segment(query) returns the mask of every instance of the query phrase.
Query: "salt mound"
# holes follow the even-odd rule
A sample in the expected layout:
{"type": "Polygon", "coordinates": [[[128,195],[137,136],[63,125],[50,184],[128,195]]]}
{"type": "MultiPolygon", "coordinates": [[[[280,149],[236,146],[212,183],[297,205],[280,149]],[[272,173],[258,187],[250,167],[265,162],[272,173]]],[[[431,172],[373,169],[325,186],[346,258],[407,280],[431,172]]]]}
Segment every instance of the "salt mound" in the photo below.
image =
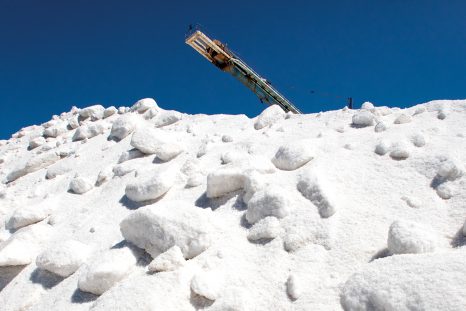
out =
{"type": "Polygon", "coordinates": [[[461,167],[461,163],[455,159],[448,159],[442,163],[437,173],[438,175],[439,176],[443,178],[451,181],[455,180],[459,178],[463,175],[463,171],[461,167]]]}
{"type": "Polygon", "coordinates": [[[174,168],[170,167],[168,168],[162,169],[155,172],[150,176],[142,179],[139,179],[134,182],[128,184],[125,189],[125,193],[128,198],[133,201],[139,202],[157,199],[158,198],[166,193],[174,184],[176,179],[177,173],[174,168]]]}
{"type": "Polygon", "coordinates": [[[269,187],[265,189],[257,191],[248,202],[248,207],[247,211],[245,215],[248,222],[252,224],[256,223],[259,220],[268,216],[273,216],[278,218],[282,218],[288,215],[291,209],[290,203],[286,194],[283,190],[275,187],[269,187]]]}
{"type": "Polygon", "coordinates": [[[278,105],[272,105],[264,110],[257,118],[254,124],[254,129],[258,130],[276,123],[276,122],[285,118],[286,114],[278,105]]]}
{"type": "Polygon", "coordinates": [[[389,230],[387,243],[389,251],[393,254],[424,253],[434,251],[437,245],[437,238],[429,229],[419,224],[412,222],[402,220],[404,221],[396,221],[392,223],[389,230]]]}
{"type": "Polygon", "coordinates": [[[279,169],[286,170],[293,170],[297,169],[301,167],[313,159],[314,155],[308,146],[309,142],[305,141],[295,141],[280,147],[272,160],[273,164],[279,169]]]}
{"type": "Polygon", "coordinates": [[[130,274],[131,271],[137,263],[137,258],[133,251],[127,247],[116,249],[114,249],[107,252],[102,256],[100,256],[82,270],[79,276],[78,284],[78,288],[83,291],[98,295],[102,294],[130,274]]]}
{"type": "Polygon", "coordinates": [[[90,249],[86,244],[73,240],[64,241],[66,242],[51,245],[36,257],[36,264],[38,268],[43,269],[63,277],[67,277],[75,272],[87,260],[91,253],[90,249]]]}
{"type": "Polygon", "coordinates": [[[187,204],[181,201],[173,201],[166,203],[158,203],[157,206],[149,206],[143,207],[128,216],[121,222],[120,227],[122,233],[126,240],[139,247],[144,249],[154,258],[176,245],[180,248],[185,258],[193,258],[201,253],[210,246],[212,236],[214,229],[211,218],[211,211],[198,208],[187,204]]]}
{"type": "Polygon", "coordinates": [[[466,267],[464,263],[465,249],[459,248],[444,254],[431,254],[395,256],[377,260],[367,266],[363,271],[352,275],[343,287],[341,294],[341,302],[343,309],[348,310],[450,310],[463,310],[466,303],[466,288],[460,285],[466,277],[466,267]]]}
{"type": "Polygon", "coordinates": [[[401,124],[410,123],[412,121],[412,117],[410,115],[404,114],[400,114],[394,121],[395,124],[401,124]]]}

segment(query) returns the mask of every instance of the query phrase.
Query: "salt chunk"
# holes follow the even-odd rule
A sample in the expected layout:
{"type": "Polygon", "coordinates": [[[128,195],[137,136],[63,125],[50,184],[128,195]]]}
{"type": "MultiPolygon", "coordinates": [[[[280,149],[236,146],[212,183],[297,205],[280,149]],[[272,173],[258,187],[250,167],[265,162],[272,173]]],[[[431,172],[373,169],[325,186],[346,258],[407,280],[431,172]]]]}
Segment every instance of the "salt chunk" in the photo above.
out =
{"type": "Polygon", "coordinates": [[[271,125],[285,118],[286,114],[278,105],[271,105],[271,106],[265,109],[257,118],[254,124],[254,129],[258,130],[271,125]]]}
{"type": "Polygon", "coordinates": [[[413,222],[403,220],[399,220],[392,223],[389,230],[387,243],[389,251],[393,254],[401,254],[433,252],[437,246],[437,237],[426,227],[413,222]]]}
{"type": "Polygon", "coordinates": [[[47,204],[54,204],[47,202],[43,202],[38,204],[24,207],[22,208],[18,208],[11,216],[6,224],[6,228],[11,230],[11,229],[15,230],[24,227],[41,221],[51,214],[52,208],[47,204]]]}
{"type": "Polygon", "coordinates": [[[105,109],[102,105],[94,105],[81,109],[79,112],[80,117],[84,118],[82,119],[91,118],[91,120],[98,120],[103,118],[105,109]]]}
{"type": "Polygon", "coordinates": [[[96,182],[95,186],[100,186],[104,183],[109,180],[113,177],[113,171],[111,166],[107,166],[99,172],[96,182]]]}
{"type": "Polygon", "coordinates": [[[375,129],[374,127],[375,132],[382,132],[386,130],[387,129],[387,125],[386,127],[385,123],[381,122],[378,122],[375,127],[375,129]]]}
{"type": "Polygon", "coordinates": [[[131,249],[124,247],[125,248],[113,249],[99,257],[93,262],[85,267],[80,273],[78,281],[78,288],[82,291],[91,293],[97,295],[101,295],[117,283],[122,280],[127,276],[128,276],[137,263],[137,258],[131,249]]]}
{"type": "Polygon", "coordinates": [[[412,117],[409,115],[405,114],[401,114],[394,120],[394,124],[401,124],[410,123],[412,121],[412,117]]]}
{"type": "Polygon", "coordinates": [[[313,159],[314,155],[308,145],[310,143],[306,141],[295,141],[282,146],[281,145],[272,160],[272,162],[278,169],[285,170],[293,170],[297,169],[301,167],[313,159]]]}
{"type": "Polygon", "coordinates": [[[389,152],[391,147],[391,143],[390,142],[386,140],[382,140],[376,145],[375,150],[374,152],[379,155],[384,155],[389,152]]]}
{"type": "Polygon", "coordinates": [[[278,218],[282,218],[286,216],[290,213],[291,207],[288,198],[285,194],[283,190],[276,187],[269,187],[262,190],[257,191],[248,202],[248,208],[245,215],[248,222],[252,224],[256,223],[259,220],[268,216],[274,216],[278,218]]]}
{"type": "Polygon", "coordinates": [[[144,98],[139,100],[131,107],[131,111],[136,111],[139,113],[143,113],[149,109],[152,108],[158,108],[158,106],[156,102],[153,98],[144,98]]]}
{"type": "Polygon", "coordinates": [[[280,233],[281,229],[279,221],[276,217],[265,217],[253,225],[248,234],[248,239],[252,241],[263,239],[273,239],[277,237],[280,233]]]}
{"type": "Polygon", "coordinates": [[[363,127],[372,126],[374,122],[374,118],[373,114],[368,111],[364,111],[366,110],[362,111],[361,111],[353,115],[352,120],[352,125],[356,127],[363,127]]]}
{"type": "Polygon", "coordinates": [[[134,182],[128,184],[125,189],[125,193],[128,198],[133,201],[139,202],[156,199],[165,194],[174,184],[176,179],[177,173],[174,168],[169,167],[169,168],[160,170],[155,172],[150,176],[134,182]]]}
{"type": "Polygon", "coordinates": [[[175,270],[185,264],[185,259],[179,247],[175,245],[169,249],[165,252],[159,255],[149,264],[148,269],[150,272],[171,271],[175,270]]]}
{"type": "Polygon", "coordinates": [[[185,258],[192,258],[200,254],[210,246],[214,231],[212,211],[198,208],[190,205],[183,201],[172,201],[168,202],[160,202],[155,206],[145,206],[132,213],[123,220],[120,225],[120,229],[122,234],[126,240],[145,250],[154,258],[163,253],[175,245],[179,247],[185,258]]]}
{"type": "Polygon", "coordinates": [[[118,111],[115,106],[111,106],[109,107],[104,110],[103,117],[106,118],[107,118],[117,113],[118,111]]]}
{"type": "Polygon", "coordinates": [[[297,277],[297,276],[293,274],[289,276],[286,283],[287,289],[287,293],[289,297],[293,300],[297,300],[302,294],[302,290],[297,277]]]}
{"type": "Polygon", "coordinates": [[[83,194],[89,191],[93,188],[93,184],[88,178],[80,177],[75,177],[70,183],[69,190],[76,194],[83,194]]]}
{"type": "Polygon", "coordinates": [[[137,149],[132,149],[122,153],[119,158],[118,163],[122,163],[130,160],[142,157],[145,155],[144,153],[137,149]]]}
{"type": "Polygon", "coordinates": [[[298,183],[297,187],[304,197],[311,201],[318,209],[320,216],[326,218],[334,215],[337,209],[336,195],[332,193],[333,187],[328,185],[324,178],[320,177],[318,178],[315,174],[310,171],[307,171],[302,174],[298,183]]]}
{"type": "Polygon", "coordinates": [[[182,119],[182,115],[181,113],[176,111],[173,111],[161,110],[152,120],[155,127],[162,127],[170,125],[175,123],[182,119]]]}
{"type": "Polygon", "coordinates": [[[27,162],[25,166],[14,170],[7,175],[7,181],[10,182],[28,174],[49,166],[54,163],[61,159],[54,151],[50,151],[33,157],[27,162]]]}
{"type": "Polygon", "coordinates": [[[456,159],[448,159],[442,163],[437,173],[438,175],[439,176],[443,178],[451,181],[455,180],[459,178],[463,175],[463,171],[462,166],[456,159]]]}
{"type": "Polygon", "coordinates": [[[222,168],[210,173],[207,177],[207,183],[206,196],[209,198],[220,197],[226,194],[243,188],[244,182],[244,175],[239,169],[235,168],[222,168]]]}
{"type": "Polygon", "coordinates": [[[402,142],[398,142],[400,143],[396,143],[392,146],[392,150],[390,153],[390,157],[391,157],[396,160],[402,160],[407,159],[410,155],[410,150],[407,144],[406,144],[402,142]]]}
{"type": "Polygon", "coordinates": [[[46,143],[46,141],[44,137],[35,137],[29,141],[29,149],[33,149],[38,147],[46,143]]]}
{"type": "Polygon", "coordinates": [[[36,264],[38,268],[43,269],[63,277],[67,277],[75,272],[83,264],[84,264],[91,254],[90,248],[84,243],[74,240],[67,240],[61,243],[55,243],[50,246],[41,253],[40,253],[36,259],[36,264]]]}
{"type": "Polygon", "coordinates": [[[26,265],[32,262],[40,251],[44,244],[50,237],[54,231],[51,226],[44,224],[37,224],[35,225],[29,226],[19,229],[4,242],[0,246],[0,267],[5,266],[26,265]]]}
{"type": "Polygon", "coordinates": [[[124,115],[122,116],[121,116],[113,123],[110,135],[110,137],[117,138],[115,139],[121,140],[130,134],[136,129],[138,121],[136,117],[133,115],[124,115]]]}
{"type": "Polygon", "coordinates": [[[425,146],[426,142],[425,137],[421,134],[419,133],[414,135],[411,137],[411,141],[415,147],[421,147],[425,146]]]}
{"type": "Polygon", "coordinates": [[[219,296],[221,287],[220,280],[219,276],[211,272],[205,272],[203,273],[199,273],[194,276],[191,281],[191,290],[195,293],[210,300],[216,300],[219,296]]]}
{"type": "Polygon", "coordinates": [[[361,105],[361,109],[369,110],[374,109],[374,105],[370,102],[365,102],[361,105]]]}

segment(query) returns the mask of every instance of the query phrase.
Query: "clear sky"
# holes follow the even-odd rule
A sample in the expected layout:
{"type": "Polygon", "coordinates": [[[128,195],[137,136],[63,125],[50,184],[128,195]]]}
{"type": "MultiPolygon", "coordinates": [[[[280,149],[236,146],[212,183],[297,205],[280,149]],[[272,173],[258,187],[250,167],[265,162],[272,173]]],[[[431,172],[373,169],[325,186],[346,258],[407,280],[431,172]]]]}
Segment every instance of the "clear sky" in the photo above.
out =
{"type": "Polygon", "coordinates": [[[128,106],[140,98],[153,96],[162,108],[191,113],[220,113],[257,115],[264,107],[251,92],[232,77],[217,69],[183,42],[189,23],[200,23],[207,34],[224,42],[304,112],[338,109],[344,106],[346,97],[353,96],[356,107],[366,100],[378,105],[399,106],[404,107],[435,99],[453,99],[466,98],[466,0],[431,1],[427,0],[307,1],[217,1],[75,0],[0,0],[0,138],[6,138],[22,127],[47,121],[52,115],[67,111],[74,105],[83,107],[98,103],[107,106],[128,106]]]}

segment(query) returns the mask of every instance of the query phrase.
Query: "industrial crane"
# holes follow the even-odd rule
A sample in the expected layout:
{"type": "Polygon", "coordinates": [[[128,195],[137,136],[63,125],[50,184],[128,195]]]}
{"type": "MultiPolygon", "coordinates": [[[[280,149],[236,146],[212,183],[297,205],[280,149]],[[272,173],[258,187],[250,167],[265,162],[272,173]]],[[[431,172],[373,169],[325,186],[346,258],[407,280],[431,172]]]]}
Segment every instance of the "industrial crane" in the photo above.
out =
{"type": "Polygon", "coordinates": [[[275,104],[279,106],[286,112],[290,111],[296,114],[301,114],[301,111],[282,95],[265,79],[258,74],[236,55],[231,51],[222,43],[218,40],[213,40],[198,29],[187,38],[185,42],[193,48],[203,56],[210,62],[223,71],[229,73],[237,79],[257,95],[261,102],[271,105],[275,104]]]}

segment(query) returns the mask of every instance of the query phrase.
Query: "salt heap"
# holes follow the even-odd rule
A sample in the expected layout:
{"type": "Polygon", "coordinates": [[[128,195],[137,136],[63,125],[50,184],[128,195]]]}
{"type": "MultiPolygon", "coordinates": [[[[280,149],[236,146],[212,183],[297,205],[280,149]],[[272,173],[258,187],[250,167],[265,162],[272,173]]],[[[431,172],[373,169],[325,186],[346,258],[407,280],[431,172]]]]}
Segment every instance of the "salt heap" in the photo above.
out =
{"type": "Polygon", "coordinates": [[[42,124],[19,129],[10,139],[0,141],[0,310],[188,310],[463,310],[466,303],[465,277],[466,217],[464,210],[466,198],[466,100],[435,101],[403,109],[375,106],[366,102],[360,110],[344,109],[313,114],[294,115],[285,113],[277,106],[268,107],[256,118],[239,115],[191,115],[165,109],[152,99],[146,98],[124,107],[105,107],[98,105],[80,109],[75,107],[42,124]]]}

